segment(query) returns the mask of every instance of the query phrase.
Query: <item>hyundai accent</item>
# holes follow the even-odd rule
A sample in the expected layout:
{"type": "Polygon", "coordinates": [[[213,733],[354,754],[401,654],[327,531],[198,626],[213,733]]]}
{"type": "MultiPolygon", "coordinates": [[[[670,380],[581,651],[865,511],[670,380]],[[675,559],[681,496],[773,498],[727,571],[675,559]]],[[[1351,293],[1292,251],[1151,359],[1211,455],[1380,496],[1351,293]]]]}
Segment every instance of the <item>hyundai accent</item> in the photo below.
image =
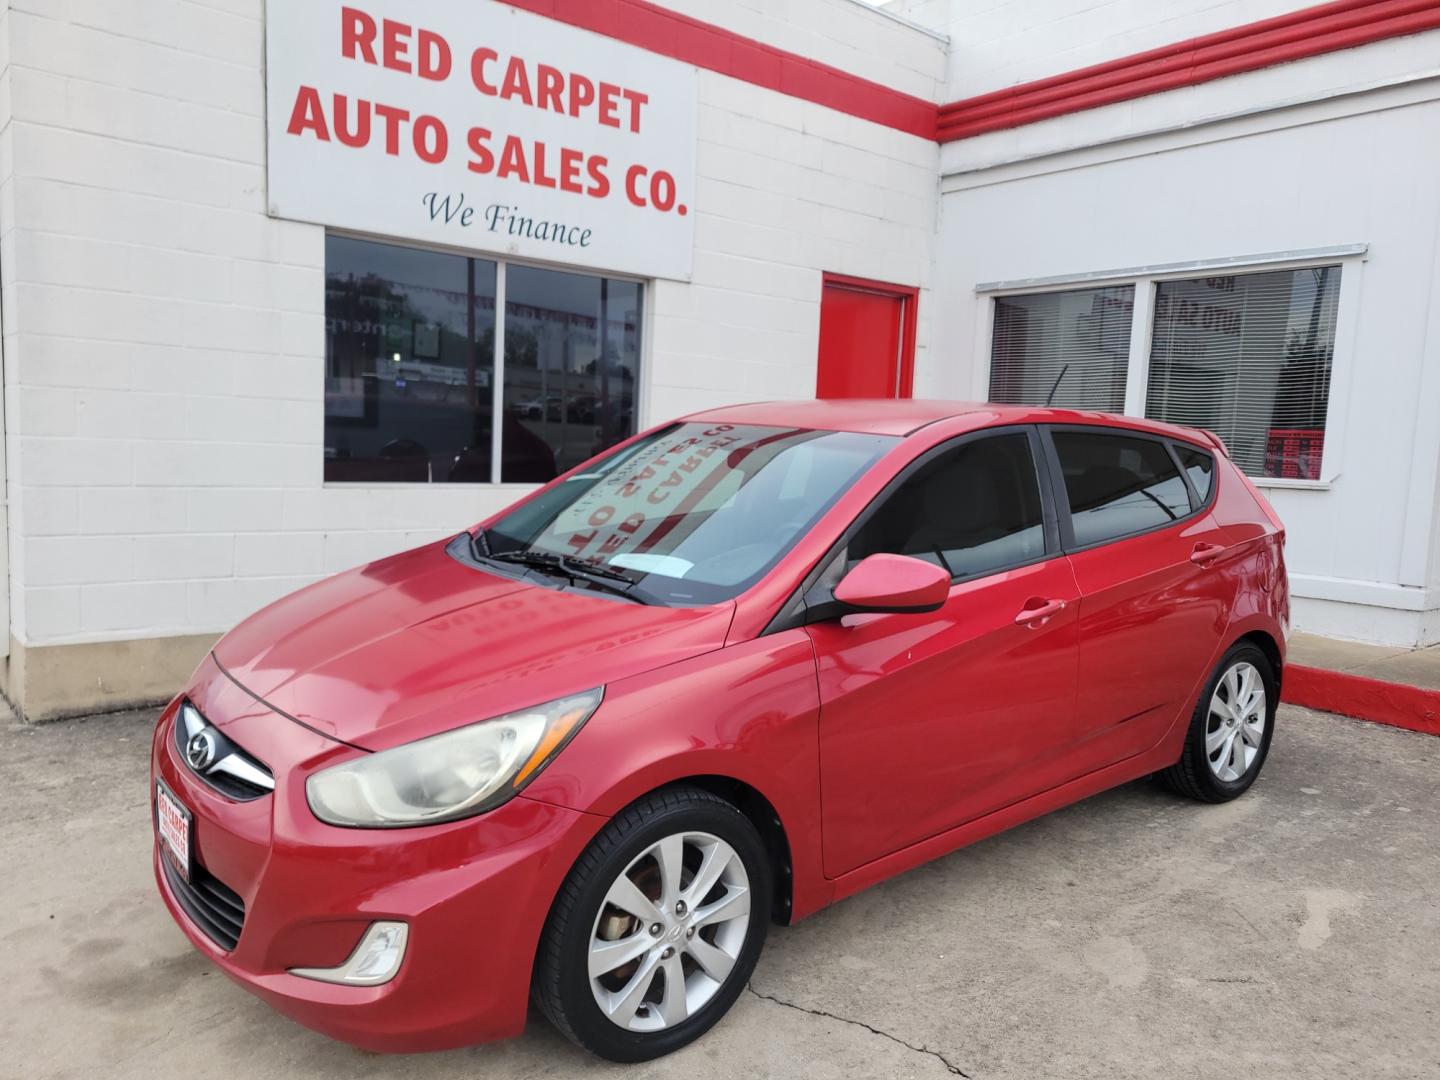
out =
{"type": "Polygon", "coordinates": [[[530,1001],[575,1043],[612,1060],[645,1061],[688,1044],[718,1022],[743,990],[772,923],[788,924],[877,882],[1058,807],[1152,773],[1201,802],[1233,800],[1254,783],[1271,746],[1290,614],[1281,521],[1211,433],[1098,413],[952,403],[823,401],[745,405],[697,415],[636,435],[462,534],[340,574],[271,604],[224,637],[158,721],[152,747],[155,872],[161,896],[190,941],[232,979],[304,1025],[370,1050],[414,1052],[517,1035],[530,1001]]]}

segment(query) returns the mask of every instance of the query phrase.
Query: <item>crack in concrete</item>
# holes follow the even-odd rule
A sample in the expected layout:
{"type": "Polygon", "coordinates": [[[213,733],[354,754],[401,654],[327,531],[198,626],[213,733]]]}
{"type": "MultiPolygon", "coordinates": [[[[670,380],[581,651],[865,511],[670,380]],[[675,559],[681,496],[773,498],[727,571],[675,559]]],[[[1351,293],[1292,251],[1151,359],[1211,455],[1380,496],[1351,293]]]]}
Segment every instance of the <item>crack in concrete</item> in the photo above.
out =
{"type": "Polygon", "coordinates": [[[952,1074],[970,1080],[971,1075],[957,1066],[943,1054],[926,1046],[917,1046],[885,1031],[862,1021],[836,1015],[827,1011],[793,1003],[756,990],[752,983],[747,983],[746,988],[751,994],[759,998],[793,1010],[859,1027],[871,1033],[896,1043],[914,1052],[924,1054],[935,1058],[952,1074]]]}

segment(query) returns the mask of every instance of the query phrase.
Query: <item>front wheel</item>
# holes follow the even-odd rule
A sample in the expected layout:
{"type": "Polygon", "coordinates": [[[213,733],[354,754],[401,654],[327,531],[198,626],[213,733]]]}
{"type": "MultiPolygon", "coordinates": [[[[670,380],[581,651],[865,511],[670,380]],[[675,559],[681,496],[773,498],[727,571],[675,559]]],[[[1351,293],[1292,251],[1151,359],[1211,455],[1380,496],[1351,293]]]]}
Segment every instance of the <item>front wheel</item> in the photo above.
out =
{"type": "Polygon", "coordinates": [[[1242,642],[1229,650],[1217,666],[1197,704],[1179,762],[1159,774],[1173,790],[1204,802],[1220,803],[1239,797],[1255,781],[1266,759],[1274,732],[1278,690],[1274,671],[1266,655],[1255,646],[1242,642]]]}
{"type": "Polygon", "coordinates": [[[573,1042],[609,1060],[635,1063],[673,1052],[707,1032],[734,1003],[752,972],[765,939],[770,914],[772,879],[766,849],[748,818],[727,801],[700,789],[681,787],[650,794],[615,818],[584,852],[560,891],[546,926],[537,963],[533,995],[542,1012],[573,1042]]]}

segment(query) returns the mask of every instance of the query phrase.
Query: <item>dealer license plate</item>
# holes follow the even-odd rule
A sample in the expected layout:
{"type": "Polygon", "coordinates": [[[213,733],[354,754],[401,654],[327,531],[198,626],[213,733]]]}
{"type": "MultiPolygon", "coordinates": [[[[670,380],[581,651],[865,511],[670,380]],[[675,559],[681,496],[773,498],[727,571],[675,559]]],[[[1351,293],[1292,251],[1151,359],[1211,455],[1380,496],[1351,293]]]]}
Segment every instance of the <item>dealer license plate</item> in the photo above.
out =
{"type": "Polygon", "coordinates": [[[163,782],[157,781],[156,792],[157,824],[158,833],[165,852],[186,881],[190,879],[190,862],[192,814],[168,789],[163,782]]]}

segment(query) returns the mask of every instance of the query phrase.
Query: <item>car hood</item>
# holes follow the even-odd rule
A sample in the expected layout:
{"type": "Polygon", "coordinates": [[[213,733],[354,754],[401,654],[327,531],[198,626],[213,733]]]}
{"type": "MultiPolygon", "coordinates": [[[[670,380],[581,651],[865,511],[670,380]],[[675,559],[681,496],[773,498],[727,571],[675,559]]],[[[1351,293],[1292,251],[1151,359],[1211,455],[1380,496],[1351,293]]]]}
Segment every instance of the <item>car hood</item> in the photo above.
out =
{"type": "Polygon", "coordinates": [[[504,577],[456,561],[438,543],[345,572],[293,593],[247,619],[215,646],[215,658],[236,682],[273,708],[325,734],[367,750],[379,750],[645,672],[722,646],[733,614],[734,603],[698,608],[646,606],[579,590],[560,590],[504,577]]]}

